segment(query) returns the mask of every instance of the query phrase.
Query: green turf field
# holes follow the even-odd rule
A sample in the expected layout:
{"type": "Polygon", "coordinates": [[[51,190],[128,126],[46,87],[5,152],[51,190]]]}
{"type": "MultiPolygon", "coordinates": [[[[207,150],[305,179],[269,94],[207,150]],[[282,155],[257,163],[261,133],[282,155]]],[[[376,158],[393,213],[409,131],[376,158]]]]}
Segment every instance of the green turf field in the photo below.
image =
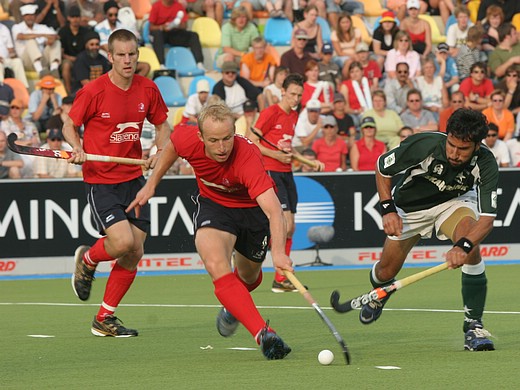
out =
{"type": "MultiPolygon", "coordinates": [[[[252,338],[241,326],[235,336],[228,339],[220,337],[214,327],[218,306],[209,277],[205,275],[139,276],[117,312],[127,326],[136,328],[141,332],[138,338],[98,338],[90,334],[90,323],[101,300],[106,278],[98,278],[94,284],[93,295],[86,305],[74,296],[68,279],[44,280],[0,281],[0,389],[85,389],[102,388],[135,389],[467,389],[518,388],[518,328],[520,313],[517,303],[519,265],[488,266],[488,298],[485,325],[495,336],[496,352],[463,352],[462,317],[460,291],[460,271],[445,271],[408,287],[395,294],[386,306],[384,315],[375,323],[366,327],[358,322],[358,312],[338,314],[329,309],[329,297],[332,290],[339,287],[343,299],[369,291],[368,270],[346,270],[298,272],[299,279],[308,286],[349,346],[353,365],[346,366],[336,341],[320,318],[299,293],[274,294],[270,292],[271,273],[265,273],[263,284],[253,296],[262,313],[294,351],[284,360],[266,361],[259,350],[230,350],[236,347],[257,348],[252,338]],[[316,359],[321,349],[331,349],[336,357],[331,366],[321,366],[316,359]],[[401,369],[383,370],[375,366],[395,366],[401,369]],[[28,335],[50,335],[55,337],[43,338],[28,335]]],[[[404,269],[399,276],[404,277],[423,269],[404,269]]]]}

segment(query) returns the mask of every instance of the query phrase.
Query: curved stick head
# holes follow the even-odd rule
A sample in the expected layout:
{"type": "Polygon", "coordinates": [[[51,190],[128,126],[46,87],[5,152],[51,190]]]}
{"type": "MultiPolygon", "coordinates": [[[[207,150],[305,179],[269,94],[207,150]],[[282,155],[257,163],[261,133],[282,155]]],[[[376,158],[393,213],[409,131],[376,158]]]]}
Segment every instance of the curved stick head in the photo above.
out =
{"type": "Polygon", "coordinates": [[[352,310],[351,302],[349,301],[343,303],[339,303],[340,295],[339,291],[338,290],[334,290],[331,294],[330,301],[331,305],[336,312],[340,313],[344,313],[348,312],[352,310]]]}

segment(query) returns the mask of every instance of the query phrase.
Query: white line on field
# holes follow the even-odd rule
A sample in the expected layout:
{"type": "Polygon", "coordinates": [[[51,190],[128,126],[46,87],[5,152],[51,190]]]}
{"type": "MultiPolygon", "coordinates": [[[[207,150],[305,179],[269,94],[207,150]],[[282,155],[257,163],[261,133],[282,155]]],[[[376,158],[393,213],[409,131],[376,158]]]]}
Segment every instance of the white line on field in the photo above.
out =
{"type": "MultiPolygon", "coordinates": [[[[0,306],[60,306],[69,307],[92,306],[98,307],[100,303],[94,303],[90,304],[82,303],[34,302],[0,302],[0,306]]],[[[213,309],[222,307],[221,305],[209,304],[119,304],[120,307],[160,307],[169,308],[209,308],[213,309]]],[[[463,313],[465,310],[441,309],[407,308],[385,308],[385,311],[399,311],[422,312],[458,313],[463,313]]],[[[272,309],[305,310],[315,310],[311,307],[289,306],[256,306],[260,309],[272,309]]],[[[520,315],[520,311],[485,311],[484,314],[503,314],[520,315]]],[[[332,310],[332,307],[321,307],[325,310],[332,310]]]]}

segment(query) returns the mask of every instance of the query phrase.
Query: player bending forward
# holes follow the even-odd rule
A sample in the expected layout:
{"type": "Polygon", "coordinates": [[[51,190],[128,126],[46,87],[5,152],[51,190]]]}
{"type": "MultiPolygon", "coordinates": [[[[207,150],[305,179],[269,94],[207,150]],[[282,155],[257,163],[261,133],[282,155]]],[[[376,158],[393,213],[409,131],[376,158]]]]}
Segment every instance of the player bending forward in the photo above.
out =
{"type": "MultiPolygon", "coordinates": [[[[483,327],[482,321],[487,289],[485,266],[480,254],[479,245],[492,230],[497,208],[498,167],[491,151],[481,143],[488,131],[486,120],[482,113],[466,109],[458,109],[450,118],[447,125],[447,133],[422,133],[409,137],[396,148],[382,155],[377,162],[376,184],[380,200],[384,230],[387,235],[380,261],[375,264],[370,274],[370,280],[374,288],[391,284],[398,273],[412,247],[422,238],[431,238],[433,228],[440,240],[451,239],[454,245],[445,255],[450,269],[462,267],[462,297],[465,314],[463,328],[465,335],[464,348],[471,351],[494,350],[493,342],[487,338],[491,335],[483,327]],[[405,173],[395,188],[392,199],[391,178],[404,170],[405,173]]],[[[378,319],[389,296],[362,306],[359,320],[366,325],[378,319]]]]}
{"type": "Polygon", "coordinates": [[[275,193],[273,181],[265,171],[259,149],[247,139],[235,134],[233,112],[223,104],[214,104],[205,108],[198,116],[199,130],[184,125],[176,127],[162,153],[152,174],[127,210],[143,207],[153,195],[163,175],[179,156],[187,160],[193,168],[196,176],[199,192],[195,198],[196,208],[194,215],[196,248],[213,282],[216,296],[223,306],[217,317],[217,330],[224,338],[234,334],[239,322],[243,324],[255,339],[267,359],[283,359],[291,350],[260,315],[250,294],[262,281],[262,263],[265,258],[270,236],[273,262],[277,271],[293,271],[291,259],[284,253],[286,229],[282,208],[275,193]],[[230,268],[233,251],[235,251],[235,269],[230,268]]]}

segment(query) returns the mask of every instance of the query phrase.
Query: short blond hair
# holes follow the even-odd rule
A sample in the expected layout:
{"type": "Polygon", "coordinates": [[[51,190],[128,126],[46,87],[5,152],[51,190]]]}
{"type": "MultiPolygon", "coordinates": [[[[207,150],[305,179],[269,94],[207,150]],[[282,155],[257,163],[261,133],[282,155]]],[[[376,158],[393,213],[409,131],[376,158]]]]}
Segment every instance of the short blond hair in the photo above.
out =
{"type": "Polygon", "coordinates": [[[233,113],[229,107],[222,101],[215,102],[204,107],[200,113],[197,118],[200,132],[203,134],[203,128],[205,121],[209,118],[216,122],[224,122],[228,119],[233,126],[235,122],[235,118],[233,113]]]}

